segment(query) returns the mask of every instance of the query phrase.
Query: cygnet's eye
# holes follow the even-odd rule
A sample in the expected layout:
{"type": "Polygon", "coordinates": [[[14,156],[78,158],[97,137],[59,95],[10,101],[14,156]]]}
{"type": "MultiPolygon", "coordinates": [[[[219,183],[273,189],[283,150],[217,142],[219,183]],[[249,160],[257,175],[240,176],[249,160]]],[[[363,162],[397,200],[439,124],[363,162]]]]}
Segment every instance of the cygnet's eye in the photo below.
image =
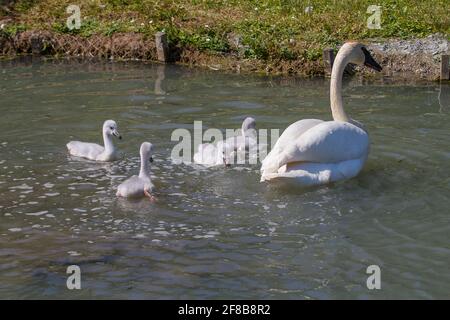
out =
{"type": "Polygon", "coordinates": [[[110,127],[111,130],[114,130],[114,127],[110,127]]]}

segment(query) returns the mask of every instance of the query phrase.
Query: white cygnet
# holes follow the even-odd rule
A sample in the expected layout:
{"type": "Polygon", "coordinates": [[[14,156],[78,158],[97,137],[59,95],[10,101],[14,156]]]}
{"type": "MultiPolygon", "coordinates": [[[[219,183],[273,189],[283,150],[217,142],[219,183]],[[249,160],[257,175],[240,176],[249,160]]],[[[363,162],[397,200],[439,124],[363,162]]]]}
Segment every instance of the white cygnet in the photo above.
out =
{"type": "Polygon", "coordinates": [[[117,152],[113,144],[112,139],[113,136],[117,137],[120,139],[122,138],[117,129],[117,125],[115,121],[111,120],[104,121],[102,132],[103,134],[104,146],[99,145],[94,143],[90,143],[77,141],[72,141],[67,144],[67,147],[71,155],[97,161],[113,161],[117,159],[117,152]]]}
{"type": "Polygon", "coordinates": [[[154,190],[154,186],[151,181],[149,169],[149,164],[154,161],[152,157],[153,149],[153,145],[148,142],[143,142],[140,148],[140,159],[141,157],[140,171],[138,176],[135,175],[131,177],[118,186],[116,195],[120,197],[133,198],[143,197],[145,196],[149,197],[153,201],[157,199],[151,194],[154,190]]]}

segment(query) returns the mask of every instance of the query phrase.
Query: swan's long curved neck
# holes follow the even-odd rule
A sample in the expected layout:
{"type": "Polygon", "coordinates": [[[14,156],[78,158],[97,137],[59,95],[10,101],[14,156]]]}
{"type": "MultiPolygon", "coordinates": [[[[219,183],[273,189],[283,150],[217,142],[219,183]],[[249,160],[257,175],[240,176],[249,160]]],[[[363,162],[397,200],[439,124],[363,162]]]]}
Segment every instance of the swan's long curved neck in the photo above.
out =
{"type": "Polygon", "coordinates": [[[149,162],[148,157],[141,155],[141,160],[140,167],[139,178],[146,178],[150,179],[149,167],[149,162]]]}
{"type": "Polygon", "coordinates": [[[244,122],[241,127],[241,135],[243,138],[245,142],[246,134],[246,128],[244,124],[244,122]]]}
{"type": "Polygon", "coordinates": [[[105,132],[103,132],[103,136],[104,144],[105,151],[104,152],[108,154],[111,154],[115,152],[115,148],[112,141],[112,137],[105,132]]]}
{"type": "Polygon", "coordinates": [[[251,138],[254,137],[256,130],[255,132],[255,128],[251,127],[252,128],[247,128],[243,125],[241,129],[241,135],[246,142],[247,138],[251,138]]]}
{"type": "Polygon", "coordinates": [[[337,55],[334,62],[331,75],[330,92],[330,99],[332,115],[335,121],[344,121],[349,123],[350,119],[347,115],[344,110],[342,96],[342,81],[344,73],[345,68],[349,61],[350,57],[350,52],[346,50],[344,51],[340,50],[337,55]]]}

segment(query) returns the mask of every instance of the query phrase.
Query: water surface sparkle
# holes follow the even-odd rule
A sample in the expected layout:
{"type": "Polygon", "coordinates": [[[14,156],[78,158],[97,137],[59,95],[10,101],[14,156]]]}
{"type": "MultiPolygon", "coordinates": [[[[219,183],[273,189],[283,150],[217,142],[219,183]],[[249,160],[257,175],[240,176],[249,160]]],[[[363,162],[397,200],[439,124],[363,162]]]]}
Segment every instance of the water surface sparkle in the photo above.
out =
{"type": "Polygon", "coordinates": [[[259,128],[285,128],[296,119],[311,118],[330,119],[327,80],[299,80],[233,75],[168,66],[129,64],[58,62],[2,62],[0,77],[0,241],[0,298],[185,298],[190,299],[223,298],[448,298],[450,293],[449,198],[449,122],[448,102],[438,100],[439,92],[450,88],[431,85],[393,85],[348,83],[344,91],[344,103],[349,114],[366,125],[372,141],[369,159],[362,173],[350,181],[307,191],[276,188],[259,183],[259,165],[236,166],[227,170],[221,167],[206,169],[170,162],[170,152],[176,143],[169,140],[174,128],[192,128],[194,120],[202,120],[204,126],[218,128],[238,128],[244,116],[254,116],[259,128]],[[115,142],[124,156],[119,161],[105,165],[68,157],[64,144],[73,139],[101,143],[101,125],[105,119],[116,119],[124,140],[115,142]],[[139,171],[139,144],[150,140],[155,146],[154,162],[151,167],[160,202],[152,204],[145,200],[129,201],[114,197],[118,183],[139,171]],[[382,290],[372,292],[366,288],[366,267],[373,264],[380,265],[382,274],[382,290]],[[82,290],[67,290],[66,285],[66,267],[72,264],[80,265],[82,273],[82,290]]]}

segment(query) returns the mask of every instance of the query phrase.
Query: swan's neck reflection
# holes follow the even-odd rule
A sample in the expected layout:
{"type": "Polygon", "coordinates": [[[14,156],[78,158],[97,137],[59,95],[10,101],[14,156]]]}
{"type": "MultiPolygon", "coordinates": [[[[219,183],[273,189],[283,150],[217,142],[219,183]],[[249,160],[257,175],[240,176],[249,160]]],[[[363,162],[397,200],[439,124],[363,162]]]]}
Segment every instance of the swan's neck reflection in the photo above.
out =
{"type": "Polygon", "coordinates": [[[166,67],[163,63],[162,65],[158,65],[157,70],[156,72],[157,76],[155,83],[154,92],[156,95],[164,95],[167,93],[162,89],[163,81],[165,78],[165,69],[166,67]]]}
{"type": "Polygon", "coordinates": [[[439,92],[438,99],[440,106],[440,112],[443,113],[448,112],[450,103],[450,85],[445,83],[440,82],[440,88],[439,92]]]}

